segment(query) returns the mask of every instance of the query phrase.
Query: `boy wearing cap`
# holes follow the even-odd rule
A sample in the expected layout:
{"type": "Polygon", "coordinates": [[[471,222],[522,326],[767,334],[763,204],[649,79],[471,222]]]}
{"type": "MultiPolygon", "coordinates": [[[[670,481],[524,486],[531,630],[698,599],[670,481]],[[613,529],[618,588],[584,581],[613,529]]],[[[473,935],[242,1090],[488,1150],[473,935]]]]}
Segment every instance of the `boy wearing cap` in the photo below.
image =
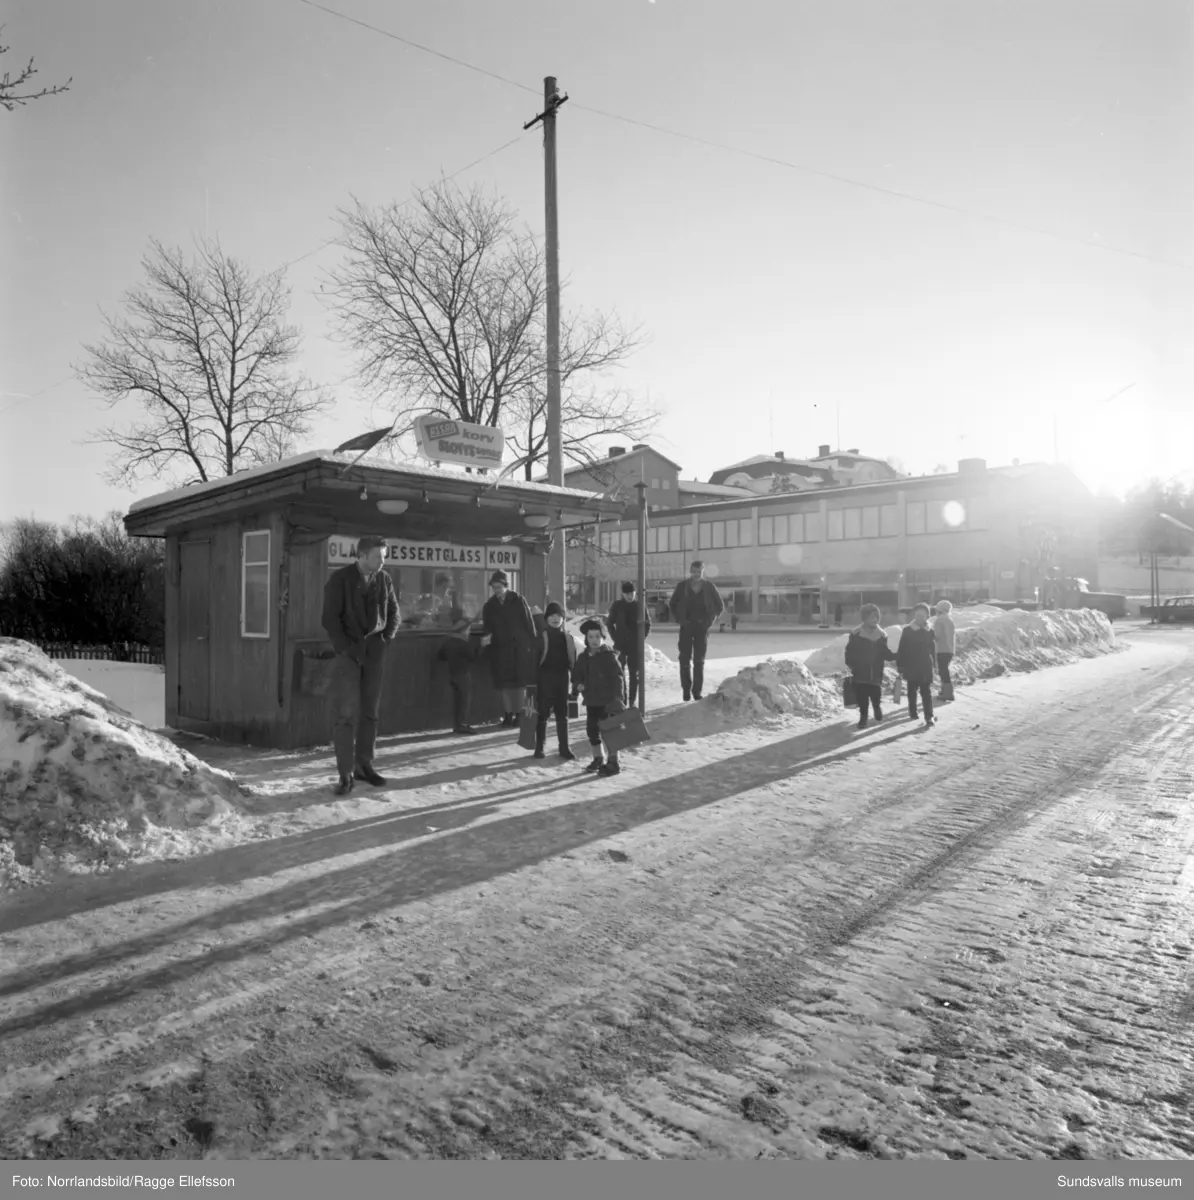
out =
{"type": "Polygon", "coordinates": [[[583,622],[580,630],[586,641],[585,649],[577,656],[572,672],[573,692],[583,692],[586,711],[586,729],[593,756],[585,771],[606,777],[620,774],[617,751],[610,750],[608,759],[603,757],[599,721],[626,709],[625,677],[616,654],[606,642],[604,626],[599,618],[591,618],[583,622]]]}
{"type": "Polygon", "coordinates": [[[489,583],[491,593],[482,610],[484,634],[481,646],[489,648],[490,664],[494,685],[501,692],[504,712],[502,727],[514,726],[526,702],[526,689],[534,685],[536,677],[538,640],[533,616],[526,601],[510,589],[507,575],[499,569],[491,577],[489,583]]]}
{"type": "Polygon", "coordinates": [[[382,537],[366,536],[357,540],[356,562],[334,571],[325,586],[322,622],[336,652],[332,682],[333,737],[339,778],[336,795],[344,795],[351,791],[357,778],[381,787],[386,781],[373,767],[386,648],[396,634],[401,616],[392,578],[383,567],[385,541],[382,537]]]}
{"type": "Polygon", "coordinates": [[[709,631],[724,609],[724,603],[715,585],[704,577],[704,566],[700,560],[691,562],[689,579],[680,583],[673,592],[670,605],[673,616],[680,626],[679,635],[680,673],[684,701],[702,699],[703,677],[709,631]]]}
{"type": "MultiPolygon", "coordinates": [[[[626,581],[621,586],[622,597],[611,605],[607,620],[610,637],[623,669],[628,669],[629,679],[629,705],[634,706],[638,695],[641,666],[639,658],[638,624],[639,608],[634,582],[626,581]]],[[[650,616],[645,616],[644,639],[650,634],[651,626],[650,616]]]]}
{"type": "Polygon", "coordinates": [[[564,626],[564,612],[560,603],[548,602],[544,616],[544,627],[540,637],[540,650],[536,688],[538,712],[534,758],[545,758],[545,743],[549,714],[554,712],[560,757],[570,761],[576,758],[569,745],[568,706],[572,671],[577,657],[575,642],[564,626]]]}

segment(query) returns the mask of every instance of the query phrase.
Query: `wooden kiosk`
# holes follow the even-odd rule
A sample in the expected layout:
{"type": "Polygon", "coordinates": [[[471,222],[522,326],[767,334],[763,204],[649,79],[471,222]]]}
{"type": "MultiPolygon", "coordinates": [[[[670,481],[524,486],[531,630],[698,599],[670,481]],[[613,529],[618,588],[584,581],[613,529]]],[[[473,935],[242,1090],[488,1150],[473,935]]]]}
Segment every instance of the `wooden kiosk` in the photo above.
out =
{"type": "MultiPolygon", "coordinates": [[[[332,570],[355,559],[355,538],[369,533],[387,538],[386,566],[395,581],[403,623],[388,653],[379,731],[383,735],[451,727],[451,692],[439,651],[451,629],[451,607],[462,608],[479,635],[479,619],[491,571],[501,568],[530,604],[546,607],[546,554],[552,537],[572,526],[620,518],[625,506],[577,490],[414,464],[402,465],[319,450],[224,478],[139,500],[124,519],[128,534],[166,539],[166,721],[169,726],[234,742],[287,749],[326,744],[332,737],[327,696],[332,650],[321,623],[324,584],[332,570]]],[[[484,653],[474,665],[473,721],[500,717],[501,707],[484,653]]]]}

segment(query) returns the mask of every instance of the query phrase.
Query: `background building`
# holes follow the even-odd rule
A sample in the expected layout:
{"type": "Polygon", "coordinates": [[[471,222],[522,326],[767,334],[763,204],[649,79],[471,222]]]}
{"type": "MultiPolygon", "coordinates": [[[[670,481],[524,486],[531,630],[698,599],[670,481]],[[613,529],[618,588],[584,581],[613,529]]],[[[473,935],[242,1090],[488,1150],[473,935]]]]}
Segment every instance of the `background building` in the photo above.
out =
{"type": "MultiPolygon", "coordinates": [[[[881,478],[865,482],[825,485],[650,512],[646,549],[648,596],[655,613],[697,556],[744,621],[833,624],[840,606],[842,623],[855,622],[862,603],[879,603],[886,620],[895,620],[900,609],[918,601],[1035,598],[1052,573],[1083,577],[1098,588],[1097,515],[1093,496],[1069,469],[1046,463],[989,469],[983,459],[963,459],[955,473],[918,477],[899,477],[888,464],[852,453],[843,468],[876,472],[881,478]]],[[[620,581],[637,577],[637,524],[629,519],[576,536],[570,558],[591,578],[589,603],[602,608],[615,598],[620,581]]]]}

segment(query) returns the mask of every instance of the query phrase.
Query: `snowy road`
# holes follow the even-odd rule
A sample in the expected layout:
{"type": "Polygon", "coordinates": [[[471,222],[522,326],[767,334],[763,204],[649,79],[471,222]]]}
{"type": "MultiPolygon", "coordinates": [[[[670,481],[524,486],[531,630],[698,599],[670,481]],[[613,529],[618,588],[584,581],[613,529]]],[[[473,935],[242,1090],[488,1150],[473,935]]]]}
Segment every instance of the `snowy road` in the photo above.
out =
{"type": "Polygon", "coordinates": [[[582,782],[561,767],[529,767],[498,739],[477,739],[493,770],[478,782],[429,757],[370,814],[316,821],[322,793],[287,813],[269,842],[4,904],[0,926],[0,1157],[554,1156],[1192,1157],[1194,1094],[1194,634],[1136,630],[1130,651],[965,689],[929,733],[900,718],[861,734],[849,722],[738,730],[653,744],[616,780],[582,782]]]}

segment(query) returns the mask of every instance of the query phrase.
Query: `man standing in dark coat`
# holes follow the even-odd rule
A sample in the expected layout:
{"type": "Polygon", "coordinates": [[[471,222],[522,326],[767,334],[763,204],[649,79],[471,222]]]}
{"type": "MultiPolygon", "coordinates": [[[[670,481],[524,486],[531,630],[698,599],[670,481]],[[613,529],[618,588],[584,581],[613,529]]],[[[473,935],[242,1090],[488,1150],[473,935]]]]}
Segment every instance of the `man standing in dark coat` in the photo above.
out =
{"type": "Polygon", "coordinates": [[[703,563],[697,559],[691,563],[689,579],[680,583],[673,592],[670,604],[671,612],[680,625],[679,644],[681,681],[684,701],[702,699],[703,677],[709,631],[724,609],[724,603],[715,585],[704,577],[703,563]]]}
{"type": "Polygon", "coordinates": [[[447,664],[452,695],[454,720],[453,732],[458,735],[474,735],[477,731],[471,726],[472,666],[479,651],[479,644],[472,641],[469,635],[471,624],[453,593],[448,592],[445,600],[449,607],[449,620],[453,631],[444,641],[438,653],[439,660],[447,664]]]}
{"type": "Polygon", "coordinates": [[[481,644],[488,648],[493,682],[502,695],[504,713],[502,726],[511,726],[517,723],[518,713],[526,706],[526,689],[535,684],[538,662],[538,639],[535,623],[527,601],[509,589],[507,574],[497,570],[489,581],[491,595],[482,609],[484,636],[481,644]]]}
{"type": "MultiPolygon", "coordinates": [[[[624,670],[629,673],[629,705],[634,707],[638,695],[641,666],[639,655],[638,629],[639,607],[634,583],[627,581],[621,587],[622,597],[611,605],[607,619],[607,624],[611,640],[624,670]]],[[[644,639],[650,634],[651,623],[649,615],[645,617],[644,639]]]]}
{"type": "Polygon", "coordinates": [[[355,777],[379,787],[387,782],[373,767],[386,649],[398,630],[400,615],[394,583],[383,565],[385,539],[368,536],[358,539],[355,563],[334,571],[325,586],[322,622],[336,652],[332,681],[333,738],[339,776],[337,796],[351,792],[355,777]]]}

